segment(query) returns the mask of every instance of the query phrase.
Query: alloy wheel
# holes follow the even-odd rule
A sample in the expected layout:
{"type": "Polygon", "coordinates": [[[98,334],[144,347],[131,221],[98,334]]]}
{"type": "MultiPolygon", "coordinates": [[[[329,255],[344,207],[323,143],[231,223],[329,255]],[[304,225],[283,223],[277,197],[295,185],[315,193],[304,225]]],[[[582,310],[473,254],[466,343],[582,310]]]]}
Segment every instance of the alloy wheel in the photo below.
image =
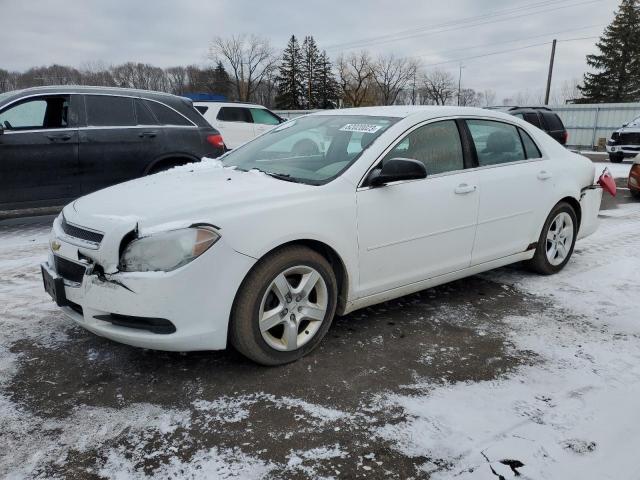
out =
{"type": "Polygon", "coordinates": [[[563,263],[569,254],[572,246],[574,231],[573,221],[570,215],[565,212],[561,212],[554,218],[549,227],[546,240],[546,253],[547,259],[552,266],[557,266],[563,263]]]}

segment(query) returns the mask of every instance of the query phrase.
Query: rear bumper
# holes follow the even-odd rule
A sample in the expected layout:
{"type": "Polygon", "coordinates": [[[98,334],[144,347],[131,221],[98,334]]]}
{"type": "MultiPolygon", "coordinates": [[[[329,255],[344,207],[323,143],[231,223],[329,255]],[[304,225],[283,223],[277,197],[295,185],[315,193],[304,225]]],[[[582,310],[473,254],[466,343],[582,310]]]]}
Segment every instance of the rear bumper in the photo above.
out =
{"type": "Polygon", "coordinates": [[[588,188],[583,191],[580,201],[581,211],[581,218],[580,227],[577,238],[580,239],[592,234],[597,230],[599,223],[598,216],[600,208],[603,192],[602,188],[588,188]]]}

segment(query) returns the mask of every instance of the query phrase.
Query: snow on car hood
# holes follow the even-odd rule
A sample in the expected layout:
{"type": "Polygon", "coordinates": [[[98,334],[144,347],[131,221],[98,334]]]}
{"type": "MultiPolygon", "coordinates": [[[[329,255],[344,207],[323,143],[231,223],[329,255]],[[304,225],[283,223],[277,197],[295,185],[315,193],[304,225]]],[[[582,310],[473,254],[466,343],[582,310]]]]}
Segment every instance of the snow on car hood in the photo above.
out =
{"type": "Polygon", "coordinates": [[[257,171],[245,172],[227,168],[200,168],[190,165],[181,167],[107,188],[80,198],[73,203],[73,208],[77,215],[81,225],[93,228],[98,228],[119,218],[128,220],[135,219],[140,229],[155,229],[159,225],[167,223],[187,223],[191,221],[215,221],[215,212],[233,207],[248,206],[308,189],[312,187],[276,179],[257,171]]]}

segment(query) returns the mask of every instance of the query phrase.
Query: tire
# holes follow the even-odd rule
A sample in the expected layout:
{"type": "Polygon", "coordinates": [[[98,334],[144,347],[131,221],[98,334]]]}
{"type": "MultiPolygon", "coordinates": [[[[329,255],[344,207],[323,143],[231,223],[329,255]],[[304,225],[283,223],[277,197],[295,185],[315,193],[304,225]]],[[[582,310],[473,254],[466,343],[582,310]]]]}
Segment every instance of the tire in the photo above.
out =
{"type": "Polygon", "coordinates": [[[279,249],[261,260],[252,270],[242,284],[237,294],[232,311],[229,333],[230,343],[243,355],[260,364],[270,366],[286,364],[295,361],[309,353],[318,346],[328,330],[335,314],[337,299],[337,281],[329,262],[320,254],[303,246],[290,246],[279,249]]]}
{"type": "Polygon", "coordinates": [[[640,200],[640,190],[638,190],[630,189],[631,196],[635,199],[638,200],[640,200]]]}
{"type": "Polygon", "coordinates": [[[555,274],[564,268],[572,255],[575,244],[578,231],[577,215],[572,206],[565,202],[559,202],[551,211],[545,223],[539,238],[533,258],[526,263],[529,269],[540,274],[547,275],[555,274]],[[571,236],[569,239],[569,232],[565,230],[563,235],[556,232],[560,224],[555,221],[562,218],[566,227],[571,226],[570,234],[571,236]],[[568,224],[570,219],[571,225],[568,224]],[[559,245],[563,245],[561,249],[559,245]]]}
{"type": "Polygon", "coordinates": [[[611,163],[620,163],[623,161],[624,157],[624,155],[622,154],[614,154],[610,153],[609,155],[609,159],[611,163]]]}

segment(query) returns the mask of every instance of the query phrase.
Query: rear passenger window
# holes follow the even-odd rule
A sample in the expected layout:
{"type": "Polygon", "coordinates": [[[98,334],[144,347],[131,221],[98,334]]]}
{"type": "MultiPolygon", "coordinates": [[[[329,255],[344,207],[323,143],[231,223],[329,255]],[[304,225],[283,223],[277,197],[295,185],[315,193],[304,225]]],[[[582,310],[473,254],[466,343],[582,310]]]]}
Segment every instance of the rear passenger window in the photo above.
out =
{"type": "Polygon", "coordinates": [[[155,116],[160,124],[164,125],[183,126],[192,126],[191,122],[181,115],[172,109],[160,103],[154,101],[146,100],[143,102],[148,106],[155,116]]]}
{"type": "Polygon", "coordinates": [[[523,116],[524,120],[533,125],[539,128],[541,128],[541,124],[537,113],[524,113],[523,116]]]}
{"type": "Polygon", "coordinates": [[[474,142],[477,154],[479,166],[487,166],[503,164],[517,161],[526,160],[525,155],[517,128],[512,125],[495,121],[477,120],[467,120],[467,124],[474,142]]]}
{"type": "Polygon", "coordinates": [[[216,119],[222,121],[254,123],[248,108],[236,107],[222,107],[219,112],[216,119]]]}
{"type": "Polygon", "coordinates": [[[533,159],[542,157],[541,153],[537,146],[530,136],[522,129],[518,129],[523,143],[527,159],[533,159]]]}
{"type": "Polygon", "coordinates": [[[264,109],[254,108],[250,109],[253,121],[253,122],[257,124],[274,125],[278,125],[280,122],[278,118],[268,110],[264,109]]]}
{"type": "Polygon", "coordinates": [[[135,102],[135,108],[137,123],[139,125],[156,125],[157,121],[145,105],[142,100],[136,98],[135,102]]]}
{"type": "Polygon", "coordinates": [[[452,120],[447,120],[426,125],[415,130],[409,134],[386,155],[383,161],[392,158],[407,158],[417,160],[424,164],[428,175],[432,175],[464,169],[464,157],[460,137],[456,123],[452,120]]]}
{"type": "Polygon", "coordinates": [[[541,113],[549,131],[553,131],[564,130],[564,127],[559,117],[555,114],[551,112],[541,112],[541,113]]]}
{"type": "Polygon", "coordinates": [[[132,126],[136,124],[134,114],[133,103],[132,98],[106,95],[86,95],[87,124],[91,126],[132,126]]]}

